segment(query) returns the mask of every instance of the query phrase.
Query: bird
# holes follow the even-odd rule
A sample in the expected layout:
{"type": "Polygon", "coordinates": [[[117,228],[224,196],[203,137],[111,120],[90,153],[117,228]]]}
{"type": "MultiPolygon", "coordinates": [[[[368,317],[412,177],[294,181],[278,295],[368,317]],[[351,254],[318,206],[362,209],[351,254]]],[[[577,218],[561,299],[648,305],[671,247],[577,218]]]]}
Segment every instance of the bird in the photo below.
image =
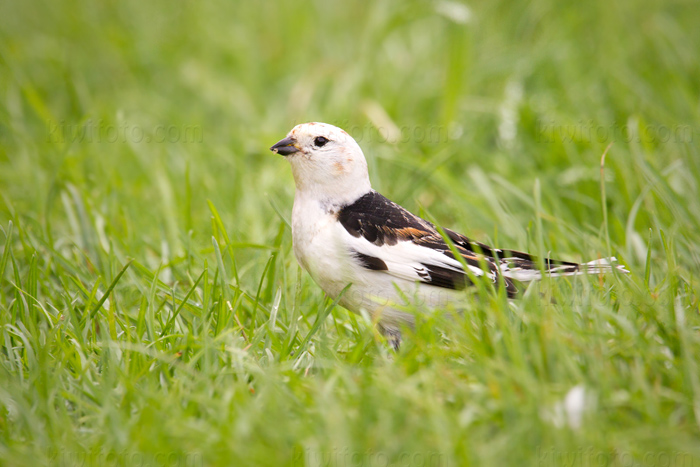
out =
{"type": "Polygon", "coordinates": [[[327,123],[311,122],[297,125],[269,150],[284,157],[290,163],[295,185],[291,222],[293,249],[297,261],[323,291],[343,307],[355,313],[367,312],[394,349],[400,346],[402,326],[414,327],[415,316],[405,311],[406,304],[411,303],[429,308],[456,306],[464,299],[464,289],[475,284],[477,280],[491,281],[498,287],[504,287],[509,298],[515,298],[523,284],[540,279],[544,273],[551,276],[564,276],[610,272],[615,269],[623,273],[628,272],[612,257],[581,264],[572,262],[549,259],[540,260],[528,253],[494,248],[447,228],[438,228],[432,223],[415,215],[373,189],[370,182],[367,163],[361,147],[346,131],[327,123]]]}

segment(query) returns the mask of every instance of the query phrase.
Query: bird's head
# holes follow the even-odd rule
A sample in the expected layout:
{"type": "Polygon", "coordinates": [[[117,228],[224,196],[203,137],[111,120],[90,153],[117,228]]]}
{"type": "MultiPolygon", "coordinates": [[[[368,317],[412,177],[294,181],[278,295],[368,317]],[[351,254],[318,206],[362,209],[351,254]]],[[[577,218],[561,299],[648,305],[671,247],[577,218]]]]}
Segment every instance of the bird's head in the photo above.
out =
{"type": "Polygon", "coordinates": [[[366,160],[360,147],[350,135],[341,129],[330,124],[311,122],[295,126],[286,137],[271,147],[272,151],[284,156],[291,164],[297,191],[316,197],[320,200],[339,205],[353,201],[371,190],[366,160]]]}

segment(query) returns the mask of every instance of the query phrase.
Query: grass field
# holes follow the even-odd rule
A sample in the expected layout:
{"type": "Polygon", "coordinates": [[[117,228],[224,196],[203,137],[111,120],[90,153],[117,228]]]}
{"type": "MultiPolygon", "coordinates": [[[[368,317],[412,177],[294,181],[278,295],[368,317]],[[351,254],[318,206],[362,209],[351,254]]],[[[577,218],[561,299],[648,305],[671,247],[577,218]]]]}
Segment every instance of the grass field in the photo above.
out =
{"type": "Polygon", "coordinates": [[[423,1],[175,2],[4,1],[0,5],[0,465],[67,465],[546,466],[700,466],[700,54],[700,10],[694,1],[482,2],[423,1]],[[544,281],[513,304],[486,289],[470,296],[465,313],[450,321],[442,310],[421,315],[398,353],[392,352],[368,319],[334,306],[294,260],[289,223],[294,187],[288,163],[267,150],[297,123],[314,120],[340,125],[356,137],[368,158],[374,187],[391,199],[481,241],[574,261],[616,255],[632,274],[544,281]]]}

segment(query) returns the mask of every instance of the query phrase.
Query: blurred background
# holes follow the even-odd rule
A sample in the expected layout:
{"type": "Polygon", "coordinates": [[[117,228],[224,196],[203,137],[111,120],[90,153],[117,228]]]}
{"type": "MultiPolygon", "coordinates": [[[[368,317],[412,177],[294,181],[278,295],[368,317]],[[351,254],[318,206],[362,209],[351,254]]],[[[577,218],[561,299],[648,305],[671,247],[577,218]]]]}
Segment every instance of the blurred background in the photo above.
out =
{"type": "MultiPolygon", "coordinates": [[[[289,214],[294,185],[287,164],[266,150],[299,122],[325,121],[345,128],[358,139],[369,159],[374,187],[415,211],[421,205],[443,223],[503,245],[525,248],[535,178],[539,179],[543,205],[560,221],[597,231],[602,223],[598,164],[605,146],[614,142],[607,162],[612,221],[624,226],[631,205],[644,187],[625,173],[640,171],[638,159],[657,171],[670,170],[678,194],[691,196],[697,167],[698,98],[700,83],[696,2],[593,2],[574,6],[539,0],[518,5],[507,2],[463,3],[453,1],[379,2],[369,5],[358,2],[149,2],[3,2],[1,26],[2,94],[0,173],[3,197],[2,212],[24,213],[44,227],[66,221],[59,195],[72,185],[85,199],[86,208],[105,216],[110,235],[160,249],[160,239],[165,235],[172,251],[181,253],[183,238],[190,230],[195,241],[209,242],[207,198],[213,201],[233,236],[265,243],[275,234],[273,202],[289,214]]],[[[572,249],[560,231],[549,229],[548,247],[562,253],[572,249]]],[[[645,208],[633,219],[637,228],[650,225],[645,208]]],[[[639,239],[614,237],[622,247],[630,247],[639,239]]],[[[644,206],[664,216],[665,205],[644,206]]]]}
{"type": "MultiPolygon", "coordinates": [[[[292,326],[300,302],[306,333],[324,303],[322,293],[298,269],[291,253],[290,215],[295,186],[287,162],[267,149],[299,122],[322,121],[341,126],[357,139],[368,158],[373,186],[392,200],[480,241],[575,261],[616,254],[633,272],[636,292],[688,305],[688,330],[697,324],[697,273],[700,262],[700,133],[700,7],[695,0],[487,1],[168,1],[0,1],[0,211],[5,357],[30,345],[18,320],[37,336],[37,348],[48,348],[46,374],[6,362],[0,430],[6,462],[19,464],[38,446],[50,460],[60,442],[83,449],[161,446],[212,450],[205,463],[262,463],[272,455],[278,464],[301,459],[313,466],[318,447],[353,444],[359,449],[375,446],[373,439],[444,450],[467,466],[476,452],[496,466],[510,445],[522,459],[534,462],[532,446],[555,439],[573,453],[580,440],[531,423],[544,397],[561,397],[578,378],[599,383],[601,412],[586,440],[608,453],[641,440],[689,453],[698,436],[697,419],[697,336],[651,330],[617,346],[606,321],[573,339],[566,332],[554,338],[566,351],[549,370],[516,373],[499,366],[489,378],[473,369],[460,382],[461,397],[435,383],[447,374],[438,365],[424,378],[409,378],[429,357],[387,367],[385,380],[371,368],[384,355],[380,345],[333,355],[326,369],[352,387],[353,378],[369,378],[370,393],[336,395],[323,382],[305,383],[297,367],[265,367],[299,342],[261,338],[254,361],[255,377],[230,371],[230,349],[248,348],[245,342],[221,343],[216,334],[235,320],[202,329],[193,303],[176,318],[169,314],[153,329],[179,329],[171,341],[153,334],[147,339],[111,335],[167,354],[207,355],[190,387],[167,383],[170,373],[143,376],[163,359],[153,357],[114,371],[99,348],[99,330],[89,326],[75,334],[76,351],[45,343],[64,310],[91,308],[130,258],[135,261],[111,299],[138,327],[143,314],[172,313],[167,287],[178,288],[178,301],[192,286],[241,299],[239,326],[251,333],[263,312],[275,317],[281,300],[279,320],[292,326]],[[368,406],[390,409],[382,429],[378,418],[363,418],[350,430],[336,405],[368,406]],[[28,279],[50,324],[36,308],[36,333],[21,316],[19,287],[28,279]],[[82,357],[95,372],[87,383],[73,373],[49,370],[82,357]],[[648,339],[652,369],[634,370],[636,339],[648,339]],[[265,404],[246,402],[252,379],[273,389],[265,404]],[[413,399],[393,399],[390,389],[400,377],[412,381],[413,399]],[[319,410],[306,425],[304,403],[283,417],[295,396],[319,410]],[[425,400],[418,419],[396,415],[425,400]],[[587,357],[611,368],[592,370],[575,359],[587,357]],[[235,291],[218,290],[218,276],[235,283],[235,291]],[[619,368],[606,349],[624,354],[619,368]],[[208,267],[210,272],[197,287],[194,280],[208,267]],[[248,440],[248,446],[226,444],[233,439],[248,440]],[[605,439],[606,428],[622,434],[605,439]],[[230,388],[229,398],[213,392],[230,388]],[[653,428],[664,425],[664,438],[653,428]]],[[[660,311],[650,305],[619,326],[631,333],[639,323],[676,323],[672,304],[660,311]]],[[[322,332],[337,350],[357,341],[348,322],[322,332]]],[[[492,352],[476,353],[459,364],[486,368],[497,360],[492,352]]],[[[561,465],[553,451],[540,451],[540,465],[561,465]]],[[[335,323],[353,318],[333,311],[335,323]]],[[[102,327],[115,326],[105,315],[102,327]]]]}

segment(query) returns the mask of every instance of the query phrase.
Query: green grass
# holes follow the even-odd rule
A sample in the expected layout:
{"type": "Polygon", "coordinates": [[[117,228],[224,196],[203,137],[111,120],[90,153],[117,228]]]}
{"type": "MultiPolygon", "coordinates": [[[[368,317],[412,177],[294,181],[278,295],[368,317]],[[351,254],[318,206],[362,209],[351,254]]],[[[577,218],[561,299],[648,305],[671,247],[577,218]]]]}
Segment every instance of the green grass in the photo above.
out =
{"type": "Polygon", "coordinates": [[[0,5],[0,465],[337,465],[341,466],[504,465],[700,465],[700,250],[700,55],[700,12],[694,2],[596,0],[569,5],[553,1],[469,3],[468,15],[453,3],[392,1],[364,2],[104,2],[31,0],[0,5]],[[294,189],[288,163],[266,150],[296,123],[311,120],[331,122],[351,131],[366,152],[374,186],[396,202],[482,241],[574,261],[617,255],[632,274],[545,281],[510,306],[499,294],[476,293],[460,318],[448,319],[442,311],[419,315],[416,333],[407,332],[402,350],[393,354],[366,316],[352,315],[334,305],[298,266],[291,250],[290,215],[294,189]],[[578,428],[561,404],[574,387],[584,387],[586,407],[578,428]],[[600,158],[610,142],[602,177],[600,158]]]}

